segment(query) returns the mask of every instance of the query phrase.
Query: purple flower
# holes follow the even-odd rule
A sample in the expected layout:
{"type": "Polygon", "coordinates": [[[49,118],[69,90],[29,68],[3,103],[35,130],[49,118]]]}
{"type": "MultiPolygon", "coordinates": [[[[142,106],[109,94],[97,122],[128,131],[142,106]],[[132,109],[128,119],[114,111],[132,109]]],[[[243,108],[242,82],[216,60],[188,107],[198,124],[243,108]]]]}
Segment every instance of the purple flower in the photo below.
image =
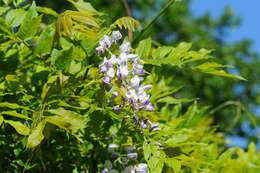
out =
{"type": "Polygon", "coordinates": [[[100,42],[99,43],[100,46],[105,49],[108,48],[110,48],[112,44],[112,42],[109,36],[105,35],[104,36],[100,42]]]}
{"type": "Polygon", "coordinates": [[[101,73],[105,73],[107,71],[107,67],[105,65],[101,65],[103,66],[100,66],[100,71],[101,73]]]}
{"type": "Polygon", "coordinates": [[[142,120],[140,125],[142,129],[146,129],[148,126],[146,121],[142,120]]]}
{"type": "Polygon", "coordinates": [[[153,111],[154,110],[154,106],[150,103],[145,106],[145,110],[149,111],[153,111]]]}
{"type": "Polygon", "coordinates": [[[113,107],[113,110],[117,111],[121,110],[121,106],[119,105],[117,105],[113,107]]]}
{"type": "Polygon", "coordinates": [[[107,84],[110,84],[110,78],[107,76],[106,75],[103,79],[103,82],[107,84]]]}
{"type": "Polygon", "coordinates": [[[103,173],[108,173],[110,171],[106,168],[105,168],[100,172],[103,173]]]}
{"type": "Polygon", "coordinates": [[[138,155],[137,153],[128,153],[127,156],[129,159],[133,160],[137,159],[138,155]]]}
{"type": "Polygon", "coordinates": [[[150,130],[151,131],[159,131],[160,129],[157,124],[152,124],[150,130]]]}
{"type": "Polygon", "coordinates": [[[136,75],[130,80],[131,85],[135,88],[139,87],[140,81],[141,83],[142,78],[141,78],[136,75]]]}
{"type": "Polygon", "coordinates": [[[135,173],[148,173],[148,168],[147,164],[141,163],[137,165],[135,165],[135,173]]]}
{"type": "Polygon", "coordinates": [[[131,46],[130,42],[124,42],[119,48],[122,53],[130,53],[131,47],[131,46]]]}

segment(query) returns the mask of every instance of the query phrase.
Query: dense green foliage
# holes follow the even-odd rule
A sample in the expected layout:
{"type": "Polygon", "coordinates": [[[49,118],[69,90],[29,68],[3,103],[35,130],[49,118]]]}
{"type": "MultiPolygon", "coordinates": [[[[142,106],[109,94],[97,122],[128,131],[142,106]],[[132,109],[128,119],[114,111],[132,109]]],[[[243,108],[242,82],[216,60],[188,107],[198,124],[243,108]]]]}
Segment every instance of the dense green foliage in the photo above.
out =
{"type": "MultiPolygon", "coordinates": [[[[212,54],[219,63],[231,65],[234,67],[228,70],[235,74],[239,73],[247,78],[247,82],[242,81],[228,80],[224,78],[214,77],[190,72],[188,68],[184,68],[180,70],[177,68],[163,68],[161,75],[175,79],[171,84],[178,84],[184,86],[185,90],[180,91],[183,96],[200,98],[200,104],[205,105],[211,105],[214,109],[210,114],[214,116],[214,122],[218,127],[217,131],[225,132],[225,134],[243,137],[248,142],[253,141],[259,144],[259,138],[256,134],[255,124],[259,124],[259,116],[253,116],[259,109],[259,97],[260,99],[259,81],[260,71],[258,67],[260,64],[259,54],[251,50],[252,41],[247,39],[234,42],[226,41],[230,34],[235,28],[240,26],[241,21],[234,13],[232,8],[226,8],[224,12],[216,18],[212,16],[209,12],[199,17],[194,15],[190,7],[192,0],[183,0],[182,3],[176,3],[165,10],[163,14],[146,31],[144,35],[140,40],[150,36],[160,44],[176,45],[183,41],[192,42],[195,49],[205,48],[212,50],[212,54]],[[246,129],[242,126],[248,125],[250,130],[246,129]],[[192,90],[192,93],[186,91],[192,90]]],[[[127,0],[130,14],[140,21],[143,28],[168,2],[164,0],[149,0],[145,1],[139,0],[127,0]]],[[[126,9],[122,0],[89,0],[95,8],[106,13],[104,22],[109,25],[119,17],[129,14],[126,9]]],[[[47,6],[53,8],[57,11],[62,12],[66,9],[73,8],[71,4],[60,0],[54,1],[39,1],[37,3],[43,6],[47,6]]]]}
{"type": "MultiPolygon", "coordinates": [[[[3,1],[0,8],[0,34],[1,76],[0,91],[1,95],[0,106],[1,111],[0,120],[1,149],[0,158],[0,172],[99,172],[106,167],[110,168],[110,162],[115,170],[122,170],[126,167],[146,163],[150,171],[155,173],[166,172],[256,172],[260,171],[260,154],[251,143],[246,151],[239,148],[226,148],[224,144],[223,135],[216,132],[209,115],[209,107],[197,105],[197,98],[182,91],[191,92],[181,85],[189,84],[189,80],[182,81],[177,78],[172,78],[169,74],[185,73],[214,76],[215,81],[219,79],[230,81],[245,80],[242,77],[228,73],[223,69],[229,66],[217,63],[211,55],[212,51],[204,48],[196,50],[198,46],[193,51],[191,43],[182,42],[175,46],[164,46],[146,36],[147,29],[143,31],[139,22],[131,17],[123,17],[111,22],[104,20],[109,16],[96,10],[88,3],[81,1],[76,2],[70,1],[75,10],[67,10],[60,14],[49,8],[41,7],[34,4],[20,4],[20,1],[3,1]],[[144,65],[145,71],[144,84],[152,84],[151,95],[151,101],[155,108],[154,111],[137,111],[128,105],[118,111],[113,110],[113,106],[122,103],[122,99],[111,100],[110,88],[102,82],[104,75],[98,71],[99,64],[103,61],[103,57],[96,53],[96,48],[100,39],[118,29],[123,33],[134,32],[133,48],[131,52],[139,55],[144,65]],[[142,127],[138,120],[149,120],[158,124],[160,130],[156,131],[142,127]],[[126,147],[133,147],[138,156],[135,160],[127,157],[126,147]],[[111,152],[109,148],[110,143],[119,145],[111,152]]],[[[113,82],[114,87],[124,94],[124,89],[118,87],[119,83],[113,82]]],[[[113,53],[117,51],[117,46],[113,46],[113,53]]]]}

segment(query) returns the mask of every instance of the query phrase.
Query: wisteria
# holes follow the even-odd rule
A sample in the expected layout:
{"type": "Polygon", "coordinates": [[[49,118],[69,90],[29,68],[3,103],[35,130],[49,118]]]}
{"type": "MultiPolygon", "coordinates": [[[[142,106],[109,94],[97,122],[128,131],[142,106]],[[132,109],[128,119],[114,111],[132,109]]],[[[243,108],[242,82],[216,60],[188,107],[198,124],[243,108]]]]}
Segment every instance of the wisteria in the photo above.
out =
{"type": "MultiPolygon", "coordinates": [[[[100,65],[100,72],[104,74],[103,82],[109,85],[118,81],[121,85],[121,87],[125,88],[125,94],[122,96],[125,104],[130,104],[133,109],[138,110],[145,110],[150,111],[154,110],[154,108],[150,101],[150,95],[145,92],[153,86],[149,85],[142,85],[143,78],[144,72],[143,66],[138,55],[131,53],[131,45],[129,41],[124,41],[118,48],[119,52],[117,55],[112,53],[110,49],[113,44],[117,45],[122,37],[121,33],[118,31],[113,31],[110,38],[107,34],[100,40],[99,45],[96,50],[100,55],[104,55],[106,52],[109,56],[109,59],[105,56],[102,63],[100,65]]],[[[113,109],[117,110],[123,107],[121,105],[116,105],[113,109]]],[[[118,93],[113,95],[113,97],[117,97],[118,93]]]]}
{"type": "MultiPolygon", "coordinates": [[[[123,147],[126,153],[126,155],[124,154],[119,154],[119,146],[116,144],[113,143],[108,145],[108,150],[112,157],[116,156],[117,157],[113,159],[121,160],[120,161],[123,165],[121,166],[125,167],[121,170],[121,173],[148,173],[148,168],[147,164],[143,163],[135,164],[131,164],[130,161],[132,160],[136,160],[138,159],[138,155],[136,151],[136,147],[131,145],[123,147]]],[[[101,172],[102,173],[119,173],[119,171],[118,170],[113,168],[113,165],[111,161],[110,160],[106,160],[104,164],[105,166],[101,172]]]]}
{"type": "MultiPolygon", "coordinates": [[[[100,71],[103,75],[103,80],[104,84],[110,86],[109,92],[111,95],[111,100],[115,99],[119,97],[123,102],[120,104],[113,105],[113,109],[116,111],[120,111],[124,106],[130,106],[136,113],[142,110],[153,111],[154,107],[150,101],[150,96],[147,92],[147,90],[151,89],[152,85],[143,85],[144,76],[145,72],[139,56],[133,53],[130,42],[126,41],[122,41],[121,45],[119,41],[123,38],[119,31],[113,31],[111,36],[106,35],[100,40],[99,45],[96,49],[97,53],[101,56],[103,56],[103,60],[99,67],[100,71]]],[[[111,158],[119,158],[126,161],[124,165],[123,173],[148,173],[148,169],[147,164],[143,163],[132,165],[128,165],[129,161],[138,159],[138,155],[134,146],[129,146],[125,147],[126,155],[122,156],[118,153],[118,149],[121,147],[116,144],[112,143],[108,145],[108,153],[110,153],[111,158]]],[[[152,123],[149,119],[141,119],[134,113],[133,118],[134,123],[144,130],[147,129],[151,132],[160,130],[157,124],[152,123]]],[[[105,164],[105,168],[101,171],[102,173],[113,172],[118,172],[113,167],[111,161],[107,160],[105,164]]]]}

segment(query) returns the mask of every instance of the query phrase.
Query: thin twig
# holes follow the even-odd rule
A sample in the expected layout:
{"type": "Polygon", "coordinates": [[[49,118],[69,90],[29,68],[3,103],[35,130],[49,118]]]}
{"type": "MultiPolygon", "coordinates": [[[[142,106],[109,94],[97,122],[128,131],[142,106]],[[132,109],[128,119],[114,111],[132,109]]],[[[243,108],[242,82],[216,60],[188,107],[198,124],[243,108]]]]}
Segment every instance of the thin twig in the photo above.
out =
{"type": "MultiPolygon", "coordinates": [[[[122,0],[122,2],[126,10],[127,15],[131,17],[132,15],[131,9],[127,1],[128,0],[122,0]]],[[[132,41],[133,39],[133,32],[130,30],[128,30],[128,33],[129,41],[132,41]]]]}

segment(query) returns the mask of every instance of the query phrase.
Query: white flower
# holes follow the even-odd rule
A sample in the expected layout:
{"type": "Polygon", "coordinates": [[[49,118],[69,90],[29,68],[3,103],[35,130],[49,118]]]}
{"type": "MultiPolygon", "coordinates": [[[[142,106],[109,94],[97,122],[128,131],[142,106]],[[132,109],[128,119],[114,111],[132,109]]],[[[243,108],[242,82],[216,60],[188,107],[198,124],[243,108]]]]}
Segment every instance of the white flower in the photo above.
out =
{"type": "Polygon", "coordinates": [[[105,35],[104,36],[100,42],[99,41],[99,45],[105,49],[108,48],[110,48],[112,44],[112,42],[109,36],[105,35]]]}
{"type": "Polygon", "coordinates": [[[137,165],[135,165],[135,173],[148,173],[148,168],[147,164],[141,163],[137,165]]]}
{"type": "Polygon", "coordinates": [[[139,92],[138,95],[138,99],[140,103],[145,104],[148,100],[149,102],[150,96],[151,95],[149,95],[144,92],[139,92]]]}
{"type": "Polygon", "coordinates": [[[122,44],[121,45],[119,48],[122,53],[130,53],[131,47],[131,46],[130,42],[125,42],[122,44]]]}
{"type": "Polygon", "coordinates": [[[115,76],[115,72],[113,67],[110,67],[107,71],[106,73],[108,77],[113,78],[115,76]]]}
{"type": "Polygon", "coordinates": [[[113,31],[111,35],[112,41],[115,42],[121,39],[122,37],[121,33],[118,31],[113,31]]]}
{"type": "Polygon", "coordinates": [[[120,94],[116,91],[115,90],[112,94],[112,98],[114,98],[118,96],[120,94]]]}
{"type": "Polygon", "coordinates": [[[114,55],[113,54],[109,60],[113,65],[117,64],[118,62],[118,60],[116,56],[114,55]]]}
{"type": "Polygon", "coordinates": [[[129,54],[128,53],[127,58],[134,62],[134,61],[138,61],[136,60],[140,57],[136,54],[129,54]]]}
{"type": "Polygon", "coordinates": [[[127,93],[126,91],[126,97],[128,100],[132,99],[133,101],[137,101],[138,97],[135,90],[134,89],[130,89],[130,91],[129,89],[127,93]]]}
{"type": "Polygon", "coordinates": [[[97,53],[99,54],[103,54],[105,51],[103,47],[102,46],[98,46],[96,49],[97,53]]]}
{"type": "Polygon", "coordinates": [[[108,148],[108,152],[114,152],[116,148],[117,149],[119,146],[116,144],[109,144],[108,148]]]}
{"type": "Polygon", "coordinates": [[[120,78],[124,78],[127,77],[128,73],[129,75],[129,71],[127,65],[121,65],[118,70],[117,72],[117,76],[120,78]]]}
{"type": "Polygon", "coordinates": [[[127,64],[128,58],[126,53],[121,53],[119,56],[118,63],[119,65],[123,65],[127,64]]]}
{"type": "Polygon", "coordinates": [[[135,88],[139,87],[140,81],[141,83],[141,78],[136,75],[130,80],[131,85],[135,88]]]}

